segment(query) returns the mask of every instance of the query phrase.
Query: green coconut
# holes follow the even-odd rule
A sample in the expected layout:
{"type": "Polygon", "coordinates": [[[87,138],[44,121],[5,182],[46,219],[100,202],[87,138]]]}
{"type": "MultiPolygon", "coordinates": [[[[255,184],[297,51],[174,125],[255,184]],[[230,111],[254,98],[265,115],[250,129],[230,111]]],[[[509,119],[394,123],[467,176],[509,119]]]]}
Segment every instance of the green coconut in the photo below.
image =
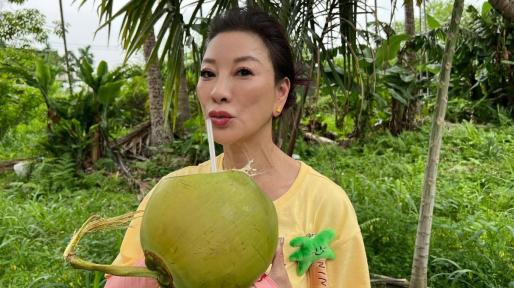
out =
{"type": "Polygon", "coordinates": [[[272,201],[262,192],[248,175],[239,171],[227,171],[223,172],[173,177],[164,179],[158,184],[149,200],[142,220],[141,231],[141,244],[145,254],[147,268],[158,272],[161,285],[179,288],[204,287],[250,287],[255,281],[269,266],[276,250],[278,235],[278,224],[276,212],[272,201]]]}

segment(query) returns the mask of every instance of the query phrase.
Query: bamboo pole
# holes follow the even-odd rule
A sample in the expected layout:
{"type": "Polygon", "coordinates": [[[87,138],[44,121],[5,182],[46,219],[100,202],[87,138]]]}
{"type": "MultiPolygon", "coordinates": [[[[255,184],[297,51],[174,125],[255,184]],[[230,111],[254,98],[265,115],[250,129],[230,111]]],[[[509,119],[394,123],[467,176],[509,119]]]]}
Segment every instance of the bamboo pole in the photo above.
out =
{"type": "Polygon", "coordinates": [[[455,52],[455,46],[458,34],[459,25],[463,10],[464,0],[455,0],[449,30],[442,62],[442,66],[439,78],[436,105],[432,120],[432,125],[429,146],[428,160],[426,166],[423,191],[420,209],[420,213],[417,231],[415,247],[412,266],[410,288],[423,288],[427,287],[427,279],[428,261],[433,211],[435,199],[436,187],[437,169],[439,161],[443,132],[445,121],[444,122],[447,106],[448,90],[453,57],[455,52]]]}

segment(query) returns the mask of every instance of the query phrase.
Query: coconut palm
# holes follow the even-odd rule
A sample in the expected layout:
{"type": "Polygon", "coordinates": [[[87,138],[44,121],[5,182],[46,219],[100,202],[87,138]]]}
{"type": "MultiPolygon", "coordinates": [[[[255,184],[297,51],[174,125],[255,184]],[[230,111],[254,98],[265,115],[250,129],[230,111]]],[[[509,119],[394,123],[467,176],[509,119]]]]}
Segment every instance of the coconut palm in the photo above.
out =
{"type": "MultiPolygon", "coordinates": [[[[187,85],[186,73],[184,61],[181,62],[180,73],[180,83],[179,85],[180,89],[178,93],[177,102],[178,103],[177,107],[178,113],[177,122],[176,126],[178,131],[176,132],[183,132],[184,123],[191,117],[189,101],[189,93],[187,85]]],[[[182,47],[181,51],[182,58],[184,58],[184,50],[182,47]]]]}
{"type": "MultiPolygon", "coordinates": [[[[113,15],[113,0],[106,0],[98,2],[98,11],[103,24],[100,28],[107,27],[110,33],[112,20],[120,16],[124,18],[120,32],[123,47],[127,50],[127,58],[131,56],[137,49],[143,48],[144,56],[147,63],[147,78],[149,90],[151,129],[151,144],[158,145],[168,142],[173,138],[166,120],[166,116],[163,112],[163,104],[167,101],[164,98],[162,77],[159,65],[159,58],[154,48],[161,43],[162,37],[156,40],[153,28],[156,22],[144,23],[150,16],[153,20],[156,15],[162,15],[168,8],[175,11],[166,1],[160,1],[157,5],[157,9],[158,13],[153,14],[152,8],[157,1],[130,1],[113,15]]],[[[167,28],[162,28],[158,33],[165,33],[167,28]]],[[[80,0],[80,6],[84,5],[87,0],[80,0]]],[[[171,35],[178,31],[172,29],[171,35]]]]}
{"type": "MultiPolygon", "coordinates": [[[[187,111],[177,111],[186,101],[183,78],[184,48],[193,54],[194,63],[192,68],[197,73],[202,52],[205,47],[206,26],[213,17],[238,4],[236,0],[214,0],[208,8],[204,5],[207,1],[201,0],[186,5],[192,10],[190,18],[186,18],[183,13],[185,3],[180,0],[145,0],[130,0],[117,11],[113,11],[113,0],[102,0],[97,2],[101,23],[100,29],[106,27],[110,31],[112,21],[119,17],[123,19],[120,31],[120,37],[128,57],[142,47],[155,27],[155,44],[146,62],[158,61],[166,65],[165,92],[162,102],[165,120],[170,114],[174,122],[178,115],[187,114],[187,111]],[[201,39],[199,44],[197,39],[201,39]]],[[[340,84],[339,89],[351,90],[353,75],[358,71],[353,60],[345,61],[347,68],[345,76],[348,80],[344,83],[336,72],[334,59],[338,54],[347,55],[356,50],[355,22],[356,0],[340,0],[278,1],[262,0],[260,1],[247,1],[246,5],[254,5],[277,16],[289,33],[299,63],[311,63],[304,67],[309,67],[303,76],[319,78],[319,73],[326,73],[321,67],[329,65],[328,73],[334,74],[340,84]],[[318,50],[320,55],[314,58],[318,50]],[[316,75],[313,71],[319,71],[316,75]],[[344,43],[342,48],[340,42],[344,43]]],[[[295,119],[299,119],[301,107],[281,126],[292,127],[295,119]]],[[[311,94],[318,89],[311,89],[304,95],[311,94]]],[[[88,0],[80,0],[82,6],[88,0]]],[[[284,139],[283,143],[292,143],[284,139]]]]}
{"type": "Polygon", "coordinates": [[[150,140],[153,145],[160,145],[170,141],[172,137],[172,135],[168,125],[167,125],[162,112],[163,102],[163,94],[164,96],[161,72],[158,61],[151,60],[151,53],[155,46],[155,37],[153,28],[145,39],[143,46],[144,56],[148,66],[147,73],[148,90],[149,94],[151,129],[150,140]]]}

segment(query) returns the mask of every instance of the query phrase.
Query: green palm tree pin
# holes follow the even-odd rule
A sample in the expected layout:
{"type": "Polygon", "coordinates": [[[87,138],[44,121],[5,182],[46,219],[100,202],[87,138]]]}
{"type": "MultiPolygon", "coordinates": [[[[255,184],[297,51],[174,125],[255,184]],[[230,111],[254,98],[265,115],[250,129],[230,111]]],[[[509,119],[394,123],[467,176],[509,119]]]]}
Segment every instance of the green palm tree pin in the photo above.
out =
{"type": "Polygon", "coordinates": [[[312,264],[322,259],[329,260],[335,259],[335,254],[330,245],[330,243],[335,236],[335,232],[330,229],[326,229],[315,235],[302,236],[294,238],[290,242],[291,247],[298,247],[298,249],[289,256],[289,260],[292,261],[298,262],[297,271],[297,275],[303,275],[309,268],[312,264]]]}

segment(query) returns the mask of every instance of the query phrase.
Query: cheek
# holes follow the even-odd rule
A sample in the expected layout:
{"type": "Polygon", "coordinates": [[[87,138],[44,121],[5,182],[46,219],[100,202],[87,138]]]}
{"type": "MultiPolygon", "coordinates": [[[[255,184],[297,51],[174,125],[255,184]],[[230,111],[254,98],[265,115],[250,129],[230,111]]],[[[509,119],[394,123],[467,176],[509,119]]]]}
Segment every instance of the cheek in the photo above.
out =
{"type": "Polygon", "coordinates": [[[241,106],[251,109],[255,109],[262,110],[261,113],[264,112],[265,114],[267,109],[271,114],[274,101],[274,91],[272,86],[265,82],[264,83],[252,83],[241,87],[240,94],[240,98],[243,105],[241,106]]]}
{"type": "Polygon", "coordinates": [[[208,88],[206,84],[204,83],[199,82],[196,87],[196,93],[199,101],[202,107],[204,107],[207,102],[208,96],[208,88]]]}

